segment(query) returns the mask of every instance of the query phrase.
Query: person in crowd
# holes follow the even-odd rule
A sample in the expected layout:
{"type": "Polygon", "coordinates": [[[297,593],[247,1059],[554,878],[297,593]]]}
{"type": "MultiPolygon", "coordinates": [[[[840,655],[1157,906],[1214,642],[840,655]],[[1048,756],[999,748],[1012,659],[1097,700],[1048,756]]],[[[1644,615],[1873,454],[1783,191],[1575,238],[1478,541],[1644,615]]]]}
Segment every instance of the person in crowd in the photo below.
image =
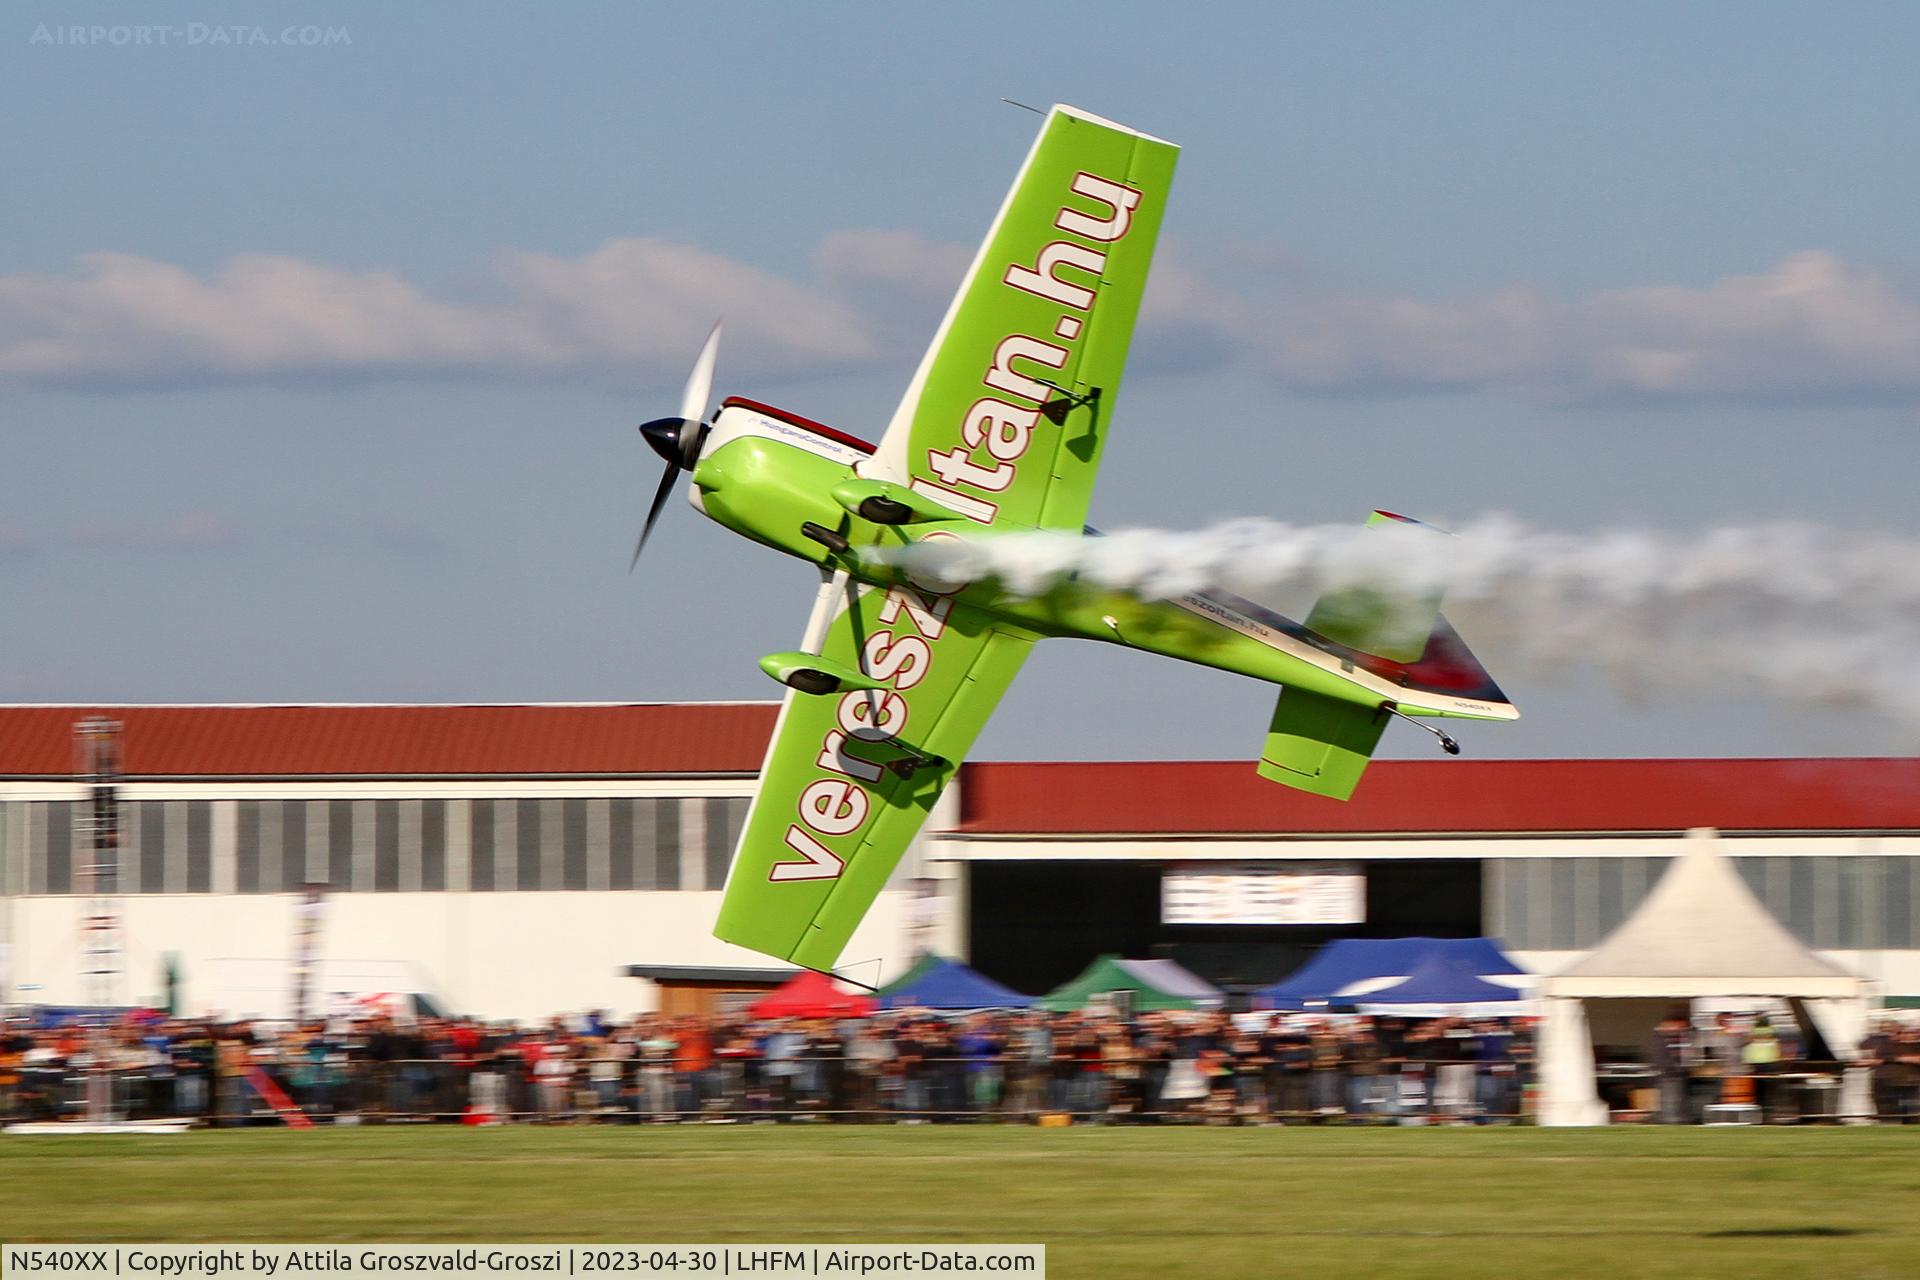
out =
{"type": "Polygon", "coordinates": [[[889,1100],[883,1089],[893,1066],[894,1044],[879,1022],[864,1021],[857,1024],[847,1044],[848,1108],[853,1118],[863,1121],[877,1119],[880,1112],[887,1108],[889,1100]]]}
{"type": "Polygon", "coordinates": [[[1890,1020],[1883,1020],[1860,1045],[1860,1065],[1869,1070],[1872,1105],[1876,1120],[1884,1124],[1905,1124],[1920,1121],[1920,1024],[1901,1025],[1890,1020]]]}
{"type": "Polygon", "coordinates": [[[732,1027],[721,1025],[712,1031],[712,1067],[707,1068],[707,1098],[702,1108],[736,1115],[745,1111],[764,1111],[768,1097],[768,1080],[762,1042],[752,1027],[732,1027]]]}
{"type": "Polygon", "coordinates": [[[924,1071],[928,1086],[928,1105],[938,1121],[945,1122],[955,1119],[963,1107],[964,1087],[964,1065],[956,1047],[952,1027],[945,1019],[931,1018],[922,1024],[924,1071]]]}
{"type": "Polygon", "coordinates": [[[1691,1123],[1699,1123],[1706,1118],[1706,1108],[1724,1101],[1728,1079],[1743,1074],[1741,1063],[1742,1036],[1730,1015],[1724,1013],[1695,1027],[1692,1061],[1688,1071],[1686,1119],[1691,1123]]]}
{"type": "Polygon", "coordinates": [[[1112,1061],[1124,1064],[1116,1088],[1125,1095],[1124,1105],[1128,1113],[1147,1123],[1157,1123],[1162,1104],[1160,1100],[1172,1052],[1172,1044],[1165,1032],[1165,1014],[1151,1013],[1128,1020],[1116,1020],[1111,1027],[1113,1043],[1109,1051],[1112,1061]]]}
{"type": "Polygon", "coordinates": [[[1188,1018],[1176,1026],[1170,1025],[1168,1033],[1170,1060],[1160,1094],[1162,1108],[1171,1115],[1187,1113],[1204,1103],[1212,1092],[1208,1071],[1212,1064],[1206,1057],[1213,1046],[1211,1038],[1195,1020],[1188,1018]]]}
{"type": "Polygon", "coordinates": [[[1688,1121],[1687,1094],[1691,1074],[1698,1065],[1698,1045],[1687,1007],[1678,1005],[1656,1026],[1653,1045],[1653,1061],[1659,1102],[1657,1118],[1661,1124],[1680,1124],[1688,1121]]]}
{"type": "Polygon", "coordinates": [[[1083,1021],[1075,1026],[1063,1044],[1058,1045],[1056,1053],[1060,1074],[1065,1083],[1064,1110],[1081,1117],[1093,1117],[1105,1112],[1105,1056],[1100,1032],[1096,1024],[1083,1021]]]}
{"type": "Polygon", "coordinates": [[[793,1113],[803,1091],[798,1085],[803,1065],[800,1060],[805,1035],[799,1025],[777,1022],[766,1026],[758,1040],[759,1080],[748,1084],[758,1110],[770,1110],[784,1115],[793,1113]]]}
{"type": "Polygon", "coordinates": [[[1909,1023],[1903,1028],[1898,1041],[1898,1053],[1894,1061],[1902,1070],[1900,1093],[1902,1123],[1920,1122],[1920,1024],[1909,1023]]]}
{"type": "Polygon", "coordinates": [[[1423,1123],[1429,1111],[1438,1108],[1435,1097],[1438,1065],[1445,1049],[1441,1021],[1422,1021],[1407,1029],[1382,1018],[1376,1025],[1374,1035],[1380,1046],[1381,1057],[1375,1094],[1385,1101],[1390,1112],[1406,1123],[1423,1123]]]}
{"type": "Polygon", "coordinates": [[[1310,1089],[1313,1110],[1317,1119],[1322,1120],[1346,1113],[1346,1064],[1343,1041],[1329,1018],[1324,1018],[1315,1019],[1311,1036],[1312,1055],[1310,1089]]]}
{"type": "Polygon", "coordinates": [[[1518,1108],[1518,1099],[1513,1089],[1515,1075],[1511,1032],[1504,1023],[1493,1019],[1485,1019],[1474,1023],[1472,1034],[1465,1043],[1465,1051],[1470,1057],[1474,1073],[1473,1121],[1477,1124],[1488,1124],[1516,1115],[1518,1108]]]}
{"type": "Polygon", "coordinates": [[[252,1093],[246,1077],[252,1065],[251,1053],[252,1037],[245,1024],[230,1024],[221,1030],[214,1043],[215,1083],[215,1109],[212,1122],[217,1126],[236,1126],[246,1123],[252,1112],[252,1093]]]}
{"type": "Polygon", "coordinates": [[[1100,1033],[1102,1073],[1107,1083],[1107,1108],[1110,1114],[1136,1116],[1144,1110],[1143,1073],[1133,1040],[1124,1021],[1113,1020],[1103,1023],[1100,1033]]]}
{"type": "Polygon", "coordinates": [[[954,1041],[955,1051],[964,1065],[966,1084],[966,1107],[976,1114],[991,1113],[999,1109],[1003,1081],[1001,1059],[1004,1047],[1004,1039],[995,1021],[983,1015],[975,1015],[963,1023],[954,1041]]]}
{"type": "Polygon", "coordinates": [[[598,1021],[602,1034],[587,1039],[588,1077],[599,1112],[605,1116],[621,1111],[622,1094],[631,1050],[631,1043],[603,1021],[598,1021]]]}
{"type": "Polygon", "coordinates": [[[1313,1042],[1301,1016],[1273,1019],[1268,1041],[1271,1112],[1285,1124],[1308,1118],[1312,1110],[1311,1089],[1313,1042]]]}
{"type": "Polygon", "coordinates": [[[1763,1017],[1756,1020],[1742,1049],[1742,1061],[1755,1082],[1755,1100],[1764,1119],[1776,1118],[1780,1108],[1782,1091],[1775,1076],[1784,1058],[1782,1045],[1769,1020],[1763,1017]]]}
{"type": "Polygon", "coordinates": [[[701,1112],[710,1096],[717,1096],[714,1049],[715,1038],[706,1020],[688,1015],[675,1023],[677,1046],[675,1085],[675,1110],[683,1118],[694,1118],[701,1112]]]}
{"type": "Polygon", "coordinates": [[[1239,1121],[1250,1123],[1263,1123],[1267,1118],[1267,1070],[1271,1062],[1263,1039],[1251,1031],[1237,1029],[1228,1044],[1226,1064],[1231,1075],[1234,1112],[1239,1121]]]}
{"type": "Polygon", "coordinates": [[[27,1052],[34,1047],[34,1038],[23,1023],[10,1019],[0,1026],[0,1118],[18,1114],[23,1062],[27,1052]]]}
{"type": "Polygon", "coordinates": [[[635,1105],[637,1113],[656,1122],[665,1122],[672,1119],[676,1110],[674,1095],[675,1059],[679,1045],[667,1020],[657,1017],[643,1017],[636,1027],[637,1051],[640,1059],[639,1082],[635,1105]]]}
{"type": "Polygon", "coordinates": [[[1017,1019],[1008,1041],[1008,1109],[1012,1114],[1030,1117],[1045,1109],[1047,1101],[1047,1085],[1052,1055],[1052,1033],[1047,1017],[1037,1012],[1028,1012],[1017,1019]]]}
{"type": "Polygon", "coordinates": [[[1375,1023],[1369,1018],[1358,1018],[1343,1039],[1342,1055],[1347,1075],[1346,1113],[1350,1122],[1359,1122],[1389,1112],[1391,1107],[1385,1087],[1396,1082],[1386,1078],[1387,1068],[1383,1060],[1385,1051],[1375,1023]]]}
{"type": "Polygon", "coordinates": [[[839,1112],[845,1108],[844,1064],[846,1057],[846,1045],[838,1028],[829,1019],[813,1019],[805,1026],[800,1052],[802,1069],[799,1079],[799,1105],[806,1111],[830,1113],[839,1112]]]}
{"type": "Polygon", "coordinates": [[[1476,1111],[1476,1092],[1477,1070],[1474,1056],[1476,1030],[1460,1018],[1441,1019],[1441,1034],[1435,1039],[1433,1057],[1435,1061],[1433,1107],[1436,1114],[1450,1123],[1465,1123],[1476,1111]]]}
{"type": "Polygon", "coordinates": [[[893,1072],[899,1082],[895,1105],[907,1118],[907,1123],[925,1123],[928,1104],[928,1094],[925,1076],[925,1045],[919,1025],[910,1020],[903,1020],[898,1027],[894,1042],[893,1072]]]}

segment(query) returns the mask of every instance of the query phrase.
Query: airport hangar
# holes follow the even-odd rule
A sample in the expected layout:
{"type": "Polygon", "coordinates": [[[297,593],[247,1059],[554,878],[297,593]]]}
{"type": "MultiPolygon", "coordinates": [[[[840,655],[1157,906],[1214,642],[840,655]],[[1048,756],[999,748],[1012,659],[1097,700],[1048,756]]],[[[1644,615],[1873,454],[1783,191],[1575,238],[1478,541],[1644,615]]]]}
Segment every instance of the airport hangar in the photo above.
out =
{"type": "MultiPolygon", "coordinates": [[[[79,1004],[110,991],[116,1003],[152,1002],[170,968],[182,1013],[282,1017],[292,1006],[291,972],[305,963],[315,1001],[415,993],[444,1008],[490,1018],[535,1019],[566,1011],[706,1008],[715,992],[772,980],[773,962],[714,940],[709,928],[777,708],[772,702],[707,704],[0,706],[0,1003],[79,1004]],[[75,725],[102,716],[120,726],[118,879],[92,875],[86,782],[75,777],[75,725]],[[318,908],[303,907],[310,886],[326,886],[318,908]],[[105,963],[95,922],[111,922],[105,963]]],[[[1735,760],[1379,761],[1345,805],[1264,782],[1247,762],[968,763],[845,954],[843,969],[871,981],[893,976],[923,947],[956,955],[1023,991],[1055,986],[1100,952],[1170,956],[1224,984],[1272,981],[1331,937],[1491,934],[1530,967],[1547,973],[1595,943],[1643,897],[1689,827],[1716,826],[1758,896],[1801,939],[1899,998],[1920,993],[1920,759],[1735,760]]]]}

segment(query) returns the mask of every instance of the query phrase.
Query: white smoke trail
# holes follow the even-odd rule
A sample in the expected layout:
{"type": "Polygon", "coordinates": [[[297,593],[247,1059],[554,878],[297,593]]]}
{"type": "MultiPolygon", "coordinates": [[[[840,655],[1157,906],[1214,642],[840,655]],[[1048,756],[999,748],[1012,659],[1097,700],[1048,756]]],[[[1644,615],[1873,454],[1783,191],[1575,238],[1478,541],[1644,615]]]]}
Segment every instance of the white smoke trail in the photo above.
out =
{"type": "Polygon", "coordinates": [[[1150,599],[1218,587],[1267,603],[1284,597],[1304,602],[1330,590],[1359,587],[1407,593],[1445,590],[1447,609],[1495,674],[1555,675],[1581,667],[1597,670],[1630,695],[1658,690],[1741,693],[1778,702],[1883,715],[1910,737],[1920,736],[1920,541],[1886,535],[1855,535],[1808,524],[1769,524],[1686,535],[1630,530],[1571,535],[1538,529],[1496,514],[1442,537],[1422,526],[1302,526],[1250,519],[1192,532],[1134,530],[1094,539],[1042,532],[923,544],[894,555],[917,573],[957,582],[995,577],[1014,596],[1038,595],[1068,575],[1150,599]]]}

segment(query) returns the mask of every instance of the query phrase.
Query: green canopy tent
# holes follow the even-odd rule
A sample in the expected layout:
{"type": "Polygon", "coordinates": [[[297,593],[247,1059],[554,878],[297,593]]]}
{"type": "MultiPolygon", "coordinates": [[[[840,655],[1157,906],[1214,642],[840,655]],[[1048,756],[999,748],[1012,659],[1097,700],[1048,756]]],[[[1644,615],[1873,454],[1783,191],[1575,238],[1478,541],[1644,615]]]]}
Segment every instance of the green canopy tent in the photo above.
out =
{"type": "Polygon", "coordinates": [[[1096,958],[1080,975],[1036,1000],[1036,1007],[1059,1013],[1082,1009],[1116,993],[1125,993],[1124,1004],[1133,1012],[1216,1009],[1224,1004],[1224,993],[1171,960],[1128,960],[1109,953],[1096,958]]]}

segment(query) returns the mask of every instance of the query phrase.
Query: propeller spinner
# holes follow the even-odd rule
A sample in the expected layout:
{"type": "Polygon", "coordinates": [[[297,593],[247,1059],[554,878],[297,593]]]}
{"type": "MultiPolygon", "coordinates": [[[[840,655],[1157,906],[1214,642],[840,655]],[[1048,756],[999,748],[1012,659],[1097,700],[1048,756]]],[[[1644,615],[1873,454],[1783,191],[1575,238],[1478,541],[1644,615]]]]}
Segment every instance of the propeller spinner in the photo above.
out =
{"type": "Polygon", "coordinates": [[[639,429],[648,444],[668,465],[651,504],[629,566],[632,571],[681,471],[691,469],[697,461],[708,427],[705,417],[709,404],[721,324],[717,321],[706,339],[683,391],[679,416],[646,421],[639,429]]]}

